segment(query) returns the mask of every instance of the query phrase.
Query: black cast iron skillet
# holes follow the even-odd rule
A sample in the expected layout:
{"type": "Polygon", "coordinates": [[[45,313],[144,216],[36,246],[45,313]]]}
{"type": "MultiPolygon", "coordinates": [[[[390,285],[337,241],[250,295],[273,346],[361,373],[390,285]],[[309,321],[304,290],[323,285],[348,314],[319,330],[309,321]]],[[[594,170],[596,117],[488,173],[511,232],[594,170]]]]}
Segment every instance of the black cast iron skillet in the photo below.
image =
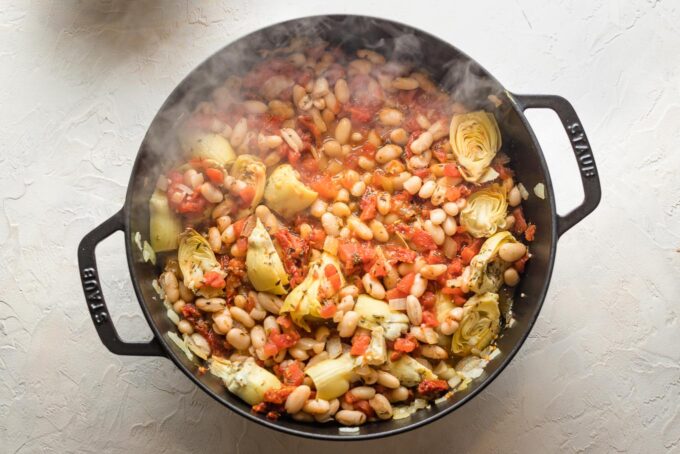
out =
{"type": "Polygon", "coordinates": [[[421,30],[387,20],[361,16],[333,15],[292,20],[256,31],[223,48],[190,73],[170,95],[151,124],[138,153],[129,184],[125,204],[121,210],[84,237],[79,246],[78,255],[82,283],[89,311],[101,340],[111,352],[121,355],[162,356],[170,359],[198,386],[215,399],[247,419],[289,434],[328,440],[354,440],[376,438],[399,433],[424,425],[453,411],[475,396],[505,368],[524,342],[537,318],[545,297],[552,272],[558,238],[595,209],[601,198],[600,184],[592,153],[581,123],[569,102],[559,96],[545,95],[517,95],[508,91],[475,61],[451,45],[421,30]],[[140,232],[143,239],[148,237],[149,214],[148,201],[160,173],[165,172],[176,158],[173,129],[187,111],[198,102],[209,98],[209,92],[233,72],[241,72],[257,60],[256,50],[283,44],[293,35],[318,36],[351,52],[360,48],[372,48],[398,60],[406,60],[430,71],[436,79],[470,106],[494,110],[487,96],[494,95],[503,102],[495,111],[502,133],[504,151],[510,156],[518,178],[530,191],[539,181],[545,184],[546,198],[542,200],[532,195],[523,205],[526,217],[539,227],[531,249],[533,256],[518,288],[514,311],[516,325],[503,331],[497,343],[502,353],[487,366],[485,373],[468,388],[447,401],[418,412],[408,419],[366,424],[355,434],[342,434],[334,424],[303,424],[290,420],[268,421],[261,415],[252,413],[247,405],[227,392],[219,380],[209,374],[197,375],[197,369],[167,337],[166,332],[175,329],[151,285],[160,270],[144,261],[133,239],[134,232],[140,232]],[[96,266],[95,246],[117,230],[124,230],[127,258],[134,288],[144,314],[155,336],[147,343],[127,343],[119,338],[106,306],[96,266]],[[529,108],[549,108],[557,113],[570,140],[580,171],[585,197],[581,205],[565,216],[557,216],[551,180],[542,151],[523,112],[529,108]]]}

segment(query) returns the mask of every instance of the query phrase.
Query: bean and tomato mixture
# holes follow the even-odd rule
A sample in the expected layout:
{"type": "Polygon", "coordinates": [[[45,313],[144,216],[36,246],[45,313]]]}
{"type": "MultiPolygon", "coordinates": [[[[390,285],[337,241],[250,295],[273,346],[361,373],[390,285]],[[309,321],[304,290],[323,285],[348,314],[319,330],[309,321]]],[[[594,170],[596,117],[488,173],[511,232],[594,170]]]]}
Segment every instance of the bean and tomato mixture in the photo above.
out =
{"type": "Polygon", "coordinates": [[[182,339],[176,337],[186,351],[224,381],[225,386],[271,420],[287,416],[299,421],[353,425],[407,415],[415,402],[432,401],[467,385],[471,357],[480,368],[492,355],[501,324],[497,298],[501,287],[517,287],[530,255],[526,244],[536,236],[536,226],[524,219],[521,193],[503,150],[493,113],[471,111],[437,86],[426,73],[366,49],[350,54],[324,43],[271,50],[246,74],[230,77],[214,91],[211,99],[200,104],[180,129],[179,140],[187,158],[160,179],[152,201],[151,241],[157,252],[166,252],[164,269],[158,280],[182,339]]]}

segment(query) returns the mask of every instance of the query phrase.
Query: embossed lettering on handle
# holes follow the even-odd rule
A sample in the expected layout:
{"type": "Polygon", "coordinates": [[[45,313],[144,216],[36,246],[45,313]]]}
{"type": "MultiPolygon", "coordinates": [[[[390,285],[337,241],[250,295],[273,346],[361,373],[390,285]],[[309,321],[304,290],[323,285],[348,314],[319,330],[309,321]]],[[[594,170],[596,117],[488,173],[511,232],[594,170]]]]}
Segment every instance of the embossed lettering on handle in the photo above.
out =
{"type": "Polygon", "coordinates": [[[573,146],[573,150],[577,156],[579,168],[583,176],[589,178],[597,176],[597,173],[592,153],[584,131],[580,123],[576,122],[565,126],[570,135],[570,139],[574,145],[573,146]]]}
{"type": "Polygon", "coordinates": [[[97,275],[96,268],[88,267],[82,270],[82,283],[85,293],[91,315],[93,320],[96,325],[100,325],[108,320],[108,314],[103,299],[101,288],[97,275]]]}

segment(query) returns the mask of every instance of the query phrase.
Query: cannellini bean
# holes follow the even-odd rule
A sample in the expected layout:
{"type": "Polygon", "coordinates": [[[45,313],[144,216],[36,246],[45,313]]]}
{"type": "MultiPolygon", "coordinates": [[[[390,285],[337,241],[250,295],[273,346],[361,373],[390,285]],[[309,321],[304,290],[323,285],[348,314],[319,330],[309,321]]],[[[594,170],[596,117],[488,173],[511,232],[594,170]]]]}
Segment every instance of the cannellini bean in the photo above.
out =
{"type": "Polygon", "coordinates": [[[267,105],[260,101],[254,100],[248,100],[243,102],[243,106],[246,112],[250,114],[261,114],[265,113],[268,109],[267,105]]]}
{"type": "Polygon", "coordinates": [[[446,214],[444,210],[440,208],[430,211],[430,220],[432,224],[439,225],[443,223],[446,219],[446,214]]]}
{"type": "Polygon", "coordinates": [[[429,219],[423,223],[424,230],[428,232],[432,237],[434,241],[437,245],[443,245],[446,238],[444,231],[440,226],[433,224],[429,219]]]}
{"type": "Polygon", "coordinates": [[[231,220],[230,216],[221,216],[216,219],[217,228],[220,233],[220,234],[225,231],[227,227],[231,226],[231,220]]]}
{"type": "Polygon", "coordinates": [[[199,187],[204,181],[203,175],[192,168],[187,170],[184,174],[183,179],[184,177],[184,183],[191,188],[195,189],[199,187]]]}
{"type": "Polygon", "coordinates": [[[449,134],[449,126],[442,121],[443,120],[439,120],[434,123],[428,128],[428,132],[432,135],[434,141],[438,140],[445,137],[449,134]]]}
{"type": "Polygon", "coordinates": [[[406,299],[406,310],[409,320],[412,325],[420,325],[422,322],[422,307],[417,297],[412,295],[408,295],[406,299]]]}
{"type": "MultiPolygon", "coordinates": [[[[360,317],[358,313],[354,311],[350,311],[345,313],[341,321],[338,325],[337,329],[339,337],[351,337],[354,333],[357,327],[360,317]]],[[[329,346],[327,342],[327,350],[330,356],[333,357],[332,353],[336,353],[328,350],[329,346]]]]}
{"type": "Polygon", "coordinates": [[[358,166],[362,169],[366,171],[370,171],[374,169],[376,165],[374,160],[371,159],[365,156],[360,156],[357,161],[358,166]]]}
{"type": "Polygon", "coordinates": [[[292,148],[297,151],[301,151],[303,147],[303,143],[301,138],[295,130],[291,128],[281,128],[280,133],[283,140],[292,148]]]}
{"type": "Polygon", "coordinates": [[[392,88],[400,90],[413,90],[418,89],[419,85],[418,81],[412,78],[406,77],[396,77],[392,82],[392,88]]]}
{"type": "Polygon", "coordinates": [[[447,351],[443,348],[437,345],[423,345],[420,350],[422,355],[427,358],[434,359],[445,359],[449,356],[447,351]]]}
{"type": "Polygon", "coordinates": [[[459,326],[459,325],[458,321],[452,320],[445,320],[439,325],[438,329],[443,335],[448,336],[453,334],[458,330],[459,326]]]}
{"type": "Polygon", "coordinates": [[[329,401],[329,409],[326,413],[314,416],[315,420],[318,422],[324,423],[332,420],[332,416],[337,412],[340,407],[340,402],[337,398],[329,401]]]}
{"type": "Polygon", "coordinates": [[[337,141],[341,144],[347,144],[351,133],[351,121],[347,118],[342,118],[338,123],[335,130],[335,137],[337,141]]]}
{"type": "Polygon", "coordinates": [[[222,232],[221,237],[222,242],[223,242],[228,245],[234,243],[236,240],[236,236],[233,225],[230,225],[222,232]]]}
{"type": "Polygon", "coordinates": [[[349,197],[349,192],[345,188],[341,188],[338,192],[337,197],[336,195],[335,201],[340,202],[345,202],[345,203],[349,202],[350,196],[349,197]]]}
{"type": "Polygon", "coordinates": [[[186,304],[185,300],[179,299],[172,305],[174,312],[178,313],[179,314],[182,310],[186,304]]]}
{"type": "Polygon", "coordinates": [[[364,193],[366,189],[366,184],[362,181],[358,181],[352,185],[350,192],[353,197],[361,197],[364,193]]]}
{"type": "Polygon", "coordinates": [[[378,219],[373,219],[369,224],[375,240],[379,242],[387,242],[389,239],[389,234],[383,223],[377,220],[378,219]]]}
{"type": "Polygon", "coordinates": [[[245,310],[237,306],[233,306],[229,308],[233,319],[237,321],[243,325],[247,328],[252,328],[255,324],[255,322],[249,314],[245,310]]]}
{"type": "Polygon", "coordinates": [[[263,324],[263,326],[265,330],[265,333],[268,335],[272,333],[278,333],[280,330],[278,323],[276,322],[276,318],[272,316],[268,316],[264,319],[263,324]]]}
{"type": "Polygon", "coordinates": [[[323,216],[324,212],[325,214],[328,206],[327,203],[320,199],[316,199],[312,204],[310,207],[310,214],[315,217],[319,218],[323,216]]]}
{"type": "Polygon", "coordinates": [[[407,191],[409,194],[414,195],[420,191],[423,184],[422,180],[419,176],[415,175],[407,179],[403,184],[403,189],[407,191]]]}
{"type": "Polygon", "coordinates": [[[257,300],[261,307],[265,310],[271,313],[278,315],[283,304],[283,301],[278,297],[274,295],[268,293],[262,292],[257,293],[257,300]]]}
{"type": "Polygon", "coordinates": [[[363,424],[366,420],[366,416],[363,412],[354,410],[346,410],[345,409],[338,411],[335,415],[335,419],[341,424],[347,426],[357,426],[363,424]]]}
{"type": "Polygon", "coordinates": [[[381,300],[385,298],[385,290],[383,285],[374,277],[368,273],[363,276],[362,281],[363,285],[369,295],[376,299],[381,300]]]}
{"type": "Polygon", "coordinates": [[[508,215],[506,218],[505,223],[506,221],[506,226],[507,230],[512,230],[516,221],[515,217],[512,215],[508,215]]]}
{"type": "MultiPolygon", "coordinates": [[[[373,233],[371,229],[358,218],[354,216],[352,216],[347,219],[348,226],[359,238],[366,241],[370,241],[373,237],[373,233]]],[[[323,223],[323,217],[322,220],[323,223]]]]}
{"type": "Polygon", "coordinates": [[[447,202],[442,205],[442,207],[447,214],[447,215],[452,216],[457,216],[459,213],[459,209],[456,203],[454,202],[447,202]]]}
{"type": "Polygon", "coordinates": [[[448,266],[444,264],[429,264],[424,266],[420,270],[421,275],[425,278],[429,280],[434,280],[446,272],[448,266]]]}
{"type": "Polygon", "coordinates": [[[378,371],[377,383],[387,388],[391,389],[395,389],[399,388],[400,384],[399,379],[390,373],[385,371],[378,371]]]}
{"type": "Polygon", "coordinates": [[[411,326],[410,333],[419,341],[428,344],[435,344],[438,342],[439,338],[438,334],[430,327],[411,326]]]}
{"type": "Polygon", "coordinates": [[[213,203],[218,203],[222,201],[224,197],[222,192],[209,182],[205,182],[200,186],[199,191],[208,202],[213,203]]]}
{"type": "Polygon", "coordinates": [[[329,92],[329,85],[327,79],[323,77],[316,79],[312,91],[312,96],[318,98],[326,96],[329,92]]]}
{"type": "Polygon", "coordinates": [[[330,405],[328,401],[323,399],[316,398],[316,399],[307,400],[303,406],[303,411],[309,414],[316,415],[323,414],[329,411],[330,405]]]}
{"type": "Polygon", "coordinates": [[[384,395],[380,394],[376,394],[373,398],[369,400],[369,405],[375,412],[379,419],[386,420],[391,418],[393,414],[393,410],[391,405],[388,399],[384,395]]]}
{"type": "Polygon", "coordinates": [[[518,206],[521,202],[521,194],[517,186],[515,186],[509,191],[508,196],[508,202],[510,206],[514,207],[518,206]]]}
{"type": "Polygon", "coordinates": [[[299,411],[299,412],[292,414],[291,417],[294,420],[300,422],[304,422],[308,423],[313,422],[315,421],[314,416],[313,416],[302,411],[299,411]]]}
{"type": "Polygon", "coordinates": [[[419,191],[418,194],[419,197],[425,199],[429,199],[432,195],[433,194],[436,187],[436,182],[433,180],[429,180],[425,182],[424,182],[419,191]]]}
{"type": "Polygon", "coordinates": [[[518,273],[516,269],[515,269],[511,267],[504,272],[503,276],[505,284],[511,287],[512,287],[516,286],[519,282],[520,278],[518,273]]]}
{"type": "Polygon", "coordinates": [[[409,397],[409,392],[407,388],[402,386],[401,386],[396,389],[392,390],[388,395],[388,399],[392,402],[399,402],[407,400],[409,397]]]}
{"type": "Polygon", "coordinates": [[[414,281],[410,289],[410,294],[417,298],[421,297],[424,293],[426,289],[427,285],[427,280],[423,278],[421,274],[417,273],[414,278],[414,281]]]}
{"type": "Polygon", "coordinates": [[[236,349],[240,351],[246,350],[250,345],[251,340],[249,334],[242,329],[238,328],[233,328],[227,332],[226,338],[227,342],[231,345],[236,349]]]}
{"type": "Polygon", "coordinates": [[[343,202],[335,202],[331,208],[331,212],[335,215],[339,217],[346,217],[350,215],[351,211],[347,204],[343,202]]]}
{"type": "Polygon", "coordinates": [[[454,217],[448,216],[445,220],[442,227],[446,235],[451,236],[455,235],[457,231],[457,224],[454,217]]]}
{"type": "Polygon", "coordinates": [[[403,149],[398,145],[393,144],[389,144],[382,147],[376,152],[375,157],[376,161],[380,164],[384,164],[390,161],[398,158],[403,153],[403,149]]]}
{"type": "Polygon", "coordinates": [[[213,298],[200,298],[196,299],[195,303],[197,308],[205,312],[216,312],[220,311],[224,309],[226,305],[226,300],[222,298],[217,297],[213,298]]]}
{"type": "Polygon", "coordinates": [[[233,129],[229,140],[232,147],[236,148],[240,146],[243,142],[245,138],[247,131],[247,121],[245,118],[241,118],[236,124],[233,129]]]}
{"type": "Polygon", "coordinates": [[[506,243],[499,247],[498,253],[501,259],[507,262],[514,262],[522,258],[526,254],[527,250],[526,246],[521,243],[506,243]]]}
{"type": "Polygon", "coordinates": [[[214,252],[218,252],[221,250],[222,246],[221,236],[220,232],[217,227],[210,227],[208,231],[208,242],[211,248],[214,252]]]}
{"type": "Polygon", "coordinates": [[[261,348],[265,346],[266,340],[266,335],[264,329],[261,325],[257,325],[252,328],[250,334],[252,346],[256,348],[261,348]]]}
{"type": "Polygon", "coordinates": [[[180,298],[187,303],[192,302],[195,298],[193,291],[192,291],[184,285],[183,281],[179,280],[179,286],[180,298]]]}
{"type": "Polygon", "coordinates": [[[350,295],[354,297],[357,297],[359,293],[359,290],[357,286],[353,285],[348,285],[341,289],[339,293],[340,297],[344,297],[350,295]]]}
{"type": "Polygon", "coordinates": [[[402,128],[398,128],[393,130],[390,134],[390,141],[398,145],[402,146],[407,144],[409,136],[406,130],[402,128]]]}
{"type": "Polygon", "coordinates": [[[378,196],[376,201],[377,207],[378,212],[382,215],[386,215],[390,212],[391,206],[391,195],[387,192],[381,192],[378,196]]]}
{"type": "Polygon", "coordinates": [[[159,281],[161,287],[165,294],[166,298],[170,303],[174,303],[179,300],[180,296],[179,285],[178,280],[175,274],[170,271],[166,271],[160,276],[159,281]]]}
{"type": "Polygon", "coordinates": [[[326,234],[336,236],[339,234],[341,226],[340,221],[334,214],[327,212],[321,216],[321,222],[326,234]]]}
{"type": "Polygon", "coordinates": [[[404,118],[404,114],[400,111],[396,109],[392,108],[383,108],[379,113],[379,119],[382,124],[386,126],[398,126],[403,122],[404,118]]]}
{"type": "Polygon", "coordinates": [[[380,65],[385,64],[385,57],[382,55],[374,51],[366,49],[360,49],[356,51],[359,58],[366,59],[375,64],[380,65]]]}
{"type": "MultiPolygon", "coordinates": [[[[326,351],[331,359],[336,358],[342,354],[342,347],[341,340],[339,336],[334,335],[329,338],[326,343],[326,351]]],[[[358,323],[358,318],[357,321],[358,323]]]]}
{"type": "Polygon", "coordinates": [[[341,157],[343,154],[342,145],[336,140],[327,140],[323,145],[323,150],[326,155],[330,157],[341,157]]]}
{"type": "Polygon", "coordinates": [[[368,400],[373,398],[377,394],[374,388],[370,386],[359,386],[354,388],[353,388],[348,391],[351,396],[358,400],[368,400]]]}
{"type": "Polygon", "coordinates": [[[301,411],[305,403],[308,399],[311,393],[310,387],[306,385],[300,385],[295,388],[289,395],[286,400],[285,404],[285,408],[288,414],[293,414],[297,413],[301,411]]]}
{"type": "Polygon", "coordinates": [[[433,137],[431,133],[426,131],[417,138],[412,142],[410,147],[412,152],[418,155],[423,153],[425,150],[429,149],[433,142],[433,137]]]}
{"type": "Polygon", "coordinates": [[[185,320],[181,320],[178,324],[177,326],[180,333],[185,334],[192,334],[193,332],[193,327],[189,321],[185,320]]]}
{"type": "Polygon", "coordinates": [[[294,358],[301,361],[305,361],[309,358],[309,354],[305,351],[301,349],[296,347],[293,347],[288,349],[288,353],[294,358]]]}
{"type": "Polygon", "coordinates": [[[233,320],[230,312],[228,308],[225,308],[220,311],[212,314],[212,318],[214,325],[219,333],[224,335],[228,333],[232,329],[233,325],[233,320]]]}
{"type": "Polygon", "coordinates": [[[349,101],[350,97],[349,87],[345,79],[338,79],[335,84],[334,91],[336,98],[340,103],[345,104],[349,101]]]}

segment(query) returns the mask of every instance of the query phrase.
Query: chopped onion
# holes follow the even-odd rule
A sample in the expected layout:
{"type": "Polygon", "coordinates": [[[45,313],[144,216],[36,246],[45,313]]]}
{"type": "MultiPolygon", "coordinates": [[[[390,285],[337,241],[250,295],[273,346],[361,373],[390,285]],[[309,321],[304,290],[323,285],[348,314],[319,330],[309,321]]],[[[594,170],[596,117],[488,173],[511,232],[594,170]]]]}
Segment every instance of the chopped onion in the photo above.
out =
{"type": "Polygon", "coordinates": [[[151,262],[154,266],[156,263],[156,256],[155,252],[149,243],[145,240],[143,243],[142,253],[144,261],[147,262],[151,262]]]}
{"type": "Polygon", "coordinates": [[[338,429],[339,433],[354,433],[359,432],[359,428],[357,427],[341,427],[338,429]]]}
{"type": "Polygon", "coordinates": [[[169,330],[166,334],[185,354],[190,361],[194,361],[194,356],[192,352],[188,348],[184,340],[182,339],[173,332],[169,330]]]}
{"type": "Polygon", "coordinates": [[[538,183],[534,188],[534,192],[537,197],[544,200],[545,198],[545,185],[542,183],[538,183]]]}
{"type": "Polygon", "coordinates": [[[133,234],[133,240],[141,252],[142,250],[143,252],[143,247],[141,241],[141,235],[138,231],[133,234]]]}
{"type": "Polygon", "coordinates": [[[402,311],[406,310],[406,298],[399,298],[395,299],[392,299],[388,301],[390,309],[395,310],[402,311]]]}
{"type": "Polygon", "coordinates": [[[166,313],[167,317],[176,325],[178,325],[180,321],[178,314],[173,311],[175,310],[169,309],[168,309],[166,313]]]}
{"type": "Polygon", "coordinates": [[[527,190],[523,184],[521,183],[520,182],[517,186],[523,200],[527,200],[529,196],[529,194],[527,190]]]}
{"type": "Polygon", "coordinates": [[[154,279],[151,284],[153,286],[152,287],[161,299],[165,299],[165,295],[164,292],[159,284],[157,279],[154,279]]]}

